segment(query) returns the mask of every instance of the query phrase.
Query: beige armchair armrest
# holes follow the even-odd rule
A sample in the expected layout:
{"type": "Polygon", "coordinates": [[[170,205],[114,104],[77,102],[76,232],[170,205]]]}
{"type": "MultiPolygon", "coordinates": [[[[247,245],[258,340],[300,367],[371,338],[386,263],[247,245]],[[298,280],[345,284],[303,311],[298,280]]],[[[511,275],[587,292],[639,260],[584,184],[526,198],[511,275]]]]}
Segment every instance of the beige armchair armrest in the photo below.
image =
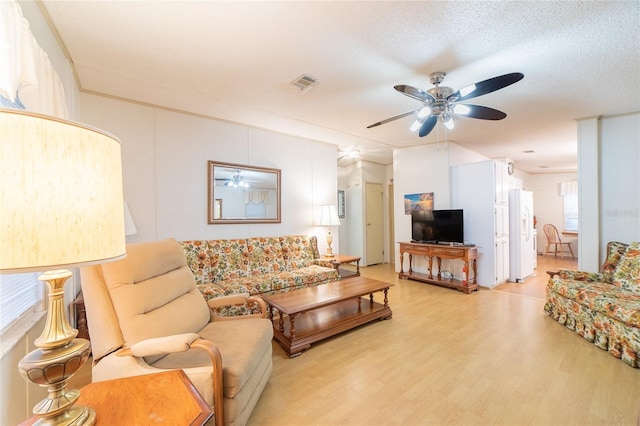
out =
{"type": "Polygon", "coordinates": [[[130,350],[132,355],[138,357],[145,357],[161,355],[170,353],[183,352],[188,350],[193,342],[200,337],[195,333],[187,333],[185,334],[181,334],[148,339],[139,342],[131,346],[130,350]]]}
{"type": "Polygon", "coordinates": [[[213,313],[214,321],[242,319],[249,317],[256,317],[267,318],[267,309],[266,304],[263,299],[258,296],[252,296],[248,293],[242,293],[238,294],[235,294],[218,297],[210,299],[207,302],[213,313]],[[239,316],[235,317],[228,317],[217,315],[215,312],[215,308],[231,305],[241,305],[246,303],[250,305],[253,304],[257,304],[260,308],[261,314],[239,316]]]}
{"type": "Polygon", "coordinates": [[[148,339],[142,341],[135,344],[130,348],[123,348],[117,352],[117,356],[127,356],[142,357],[169,353],[182,352],[191,349],[200,349],[206,351],[212,362],[212,372],[214,407],[215,412],[214,417],[216,426],[224,426],[224,416],[223,412],[224,408],[223,375],[222,359],[218,348],[211,342],[201,338],[195,333],[184,334],[148,339]]]}

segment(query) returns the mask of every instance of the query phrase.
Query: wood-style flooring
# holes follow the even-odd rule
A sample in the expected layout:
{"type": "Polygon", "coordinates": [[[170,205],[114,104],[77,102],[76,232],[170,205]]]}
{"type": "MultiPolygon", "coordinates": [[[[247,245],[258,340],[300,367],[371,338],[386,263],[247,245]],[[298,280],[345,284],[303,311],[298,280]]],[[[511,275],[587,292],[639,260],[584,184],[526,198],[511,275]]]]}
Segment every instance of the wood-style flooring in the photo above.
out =
{"type": "MultiPolygon", "coordinates": [[[[483,288],[469,295],[450,289],[408,280],[399,280],[392,264],[360,267],[363,275],[393,283],[389,293],[389,303],[393,313],[393,319],[370,323],[313,345],[311,349],[294,359],[288,357],[277,342],[273,342],[274,369],[269,382],[249,420],[249,426],[268,425],[636,425],[640,403],[640,370],[632,368],[590,343],[544,314],[543,309],[547,271],[558,267],[577,268],[577,261],[556,259],[552,256],[538,256],[538,267],[534,276],[525,279],[523,283],[507,283],[490,290],[483,288]]],[[[80,385],[91,376],[80,374],[80,385]]]]}
{"type": "Polygon", "coordinates": [[[545,272],[559,267],[576,268],[578,262],[546,256],[538,256],[539,261],[535,276],[525,279],[523,283],[506,283],[492,290],[482,289],[469,295],[450,289],[408,280],[398,280],[392,264],[361,268],[361,274],[396,284],[389,291],[389,301],[394,317],[390,320],[371,323],[314,345],[299,357],[290,360],[274,341],[274,372],[249,421],[252,425],[635,425],[640,404],[640,370],[632,368],[590,343],[544,314],[544,290],[548,277],[545,272]]]}

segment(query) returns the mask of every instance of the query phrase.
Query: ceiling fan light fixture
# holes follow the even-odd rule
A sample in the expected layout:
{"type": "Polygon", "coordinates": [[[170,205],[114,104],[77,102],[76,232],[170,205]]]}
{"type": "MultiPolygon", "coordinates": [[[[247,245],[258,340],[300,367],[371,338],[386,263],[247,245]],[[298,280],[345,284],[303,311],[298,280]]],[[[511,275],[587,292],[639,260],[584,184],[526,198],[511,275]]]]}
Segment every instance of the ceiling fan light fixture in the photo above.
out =
{"type": "Polygon", "coordinates": [[[451,116],[454,114],[475,119],[490,120],[502,120],[507,116],[504,112],[488,107],[477,105],[457,105],[458,102],[492,93],[520,81],[525,76],[518,72],[501,75],[466,86],[458,91],[454,91],[451,87],[440,86],[446,74],[442,72],[435,72],[430,75],[430,81],[435,86],[425,91],[415,87],[403,84],[395,85],[394,89],[400,93],[421,102],[421,106],[417,109],[382,120],[366,127],[371,128],[411,115],[417,116],[417,121],[410,127],[413,132],[419,126],[418,136],[422,137],[426,136],[436,127],[438,120],[441,120],[447,129],[453,129],[455,125],[451,116]]]}
{"type": "Polygon", "coordinates": [[[235,174],[226,182],[223,184],[226,186],[234,188],[249,188],[250,185],[245,181],[245,177],[240,175],[240,171],[238,169],[235,174]]]}
{"type": "Polygon", "coordinates": [[[453,129],[455,125],[453,120],[449,113],[445,112],[441,114],[441,118],[443,122],[443,123],[447,129],[451,130],[453,129]]]}

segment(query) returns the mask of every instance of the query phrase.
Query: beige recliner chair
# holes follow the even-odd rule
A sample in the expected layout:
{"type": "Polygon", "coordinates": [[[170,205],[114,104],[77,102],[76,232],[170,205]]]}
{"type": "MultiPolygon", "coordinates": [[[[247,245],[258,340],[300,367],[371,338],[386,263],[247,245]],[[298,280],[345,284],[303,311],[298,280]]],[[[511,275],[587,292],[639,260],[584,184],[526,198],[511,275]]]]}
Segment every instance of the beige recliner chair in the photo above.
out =
{"type": "Polygon", "coordinates": [[[266,318],[266,311],[263,300],[245,295],[216,298],[207,303],[195,286],[194,278],[179,244],[173,239],[127,245],[127,257],[119,261],[81,268],[81,278],[93,354],[92,381],[99,381],[176,369],[183,369],[206,401],[212,406],[216,425],[245,425],[270,377],[272,369],[272,325],[266,318]],[[209,307],[243,303],[247,300],[262,305],[263,316],[237,317],[233,320],[217,318],[209,307]]]}

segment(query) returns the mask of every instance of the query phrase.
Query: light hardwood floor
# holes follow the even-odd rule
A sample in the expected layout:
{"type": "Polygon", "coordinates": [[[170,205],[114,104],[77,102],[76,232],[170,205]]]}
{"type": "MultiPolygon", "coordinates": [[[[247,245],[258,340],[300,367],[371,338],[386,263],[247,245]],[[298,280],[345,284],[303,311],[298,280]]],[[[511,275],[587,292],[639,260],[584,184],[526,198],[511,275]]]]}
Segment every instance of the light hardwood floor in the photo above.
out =
{"type": "Polygon", "coordinates": [[[389,302],[394,314],[391,320],[371,323],[314,345],[299,357],[290,360],[274,341],[274,372],[249,421],[251,425],[635,425],[640,404],[640,370],[631,368],[545,315],[543,311],[546,270],[560,266],[576,269],[576,261],[554,262],[554,257],[540,257],[535,276],[520,284],[508,283],[491,290],[483,289],[469,295],[453,290],[408,280],[398,280],[392,264],[360,268],[363,275],[393,283],[389,296],[389,302]]]}
{"type": "MultiPolygon", "coordinates": [[[[408,280],[398,280],[392,264],[360,268],[362,274],[394,284],[389,293],[389,302],[394,314],[391,320],[370,323],[314,345],[299,357],[290,360],[277,342],[273,342],[274,368],[271,378],[249,421],[249,426],[266,425],[608,425],[635,425],[640,404],[640,370],[633,369],[543,314],[544,290],[548,277],[545,272],[559,267],[576,268],[576,261],[554,259],[550,256],[538,256],[539,263],[535,275],[520,283],[506,283],[492,290],[482,289],[469,295],[454,290],[408,280]]],[[[91,379],[87,373],[80,375],[76,387],[91,379]]]]}

